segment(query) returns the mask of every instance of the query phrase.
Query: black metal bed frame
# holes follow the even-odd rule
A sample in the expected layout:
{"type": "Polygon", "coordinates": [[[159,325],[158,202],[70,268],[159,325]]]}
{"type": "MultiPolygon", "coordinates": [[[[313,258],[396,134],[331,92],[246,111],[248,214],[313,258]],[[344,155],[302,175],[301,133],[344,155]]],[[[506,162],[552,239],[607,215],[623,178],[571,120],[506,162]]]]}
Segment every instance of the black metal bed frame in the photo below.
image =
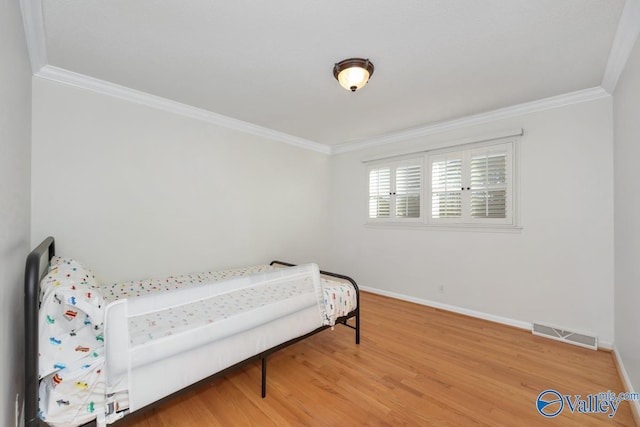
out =
{"type": "MultiPolygon", "coordinates": [[[[38,371],[39,301],[39,287],[41,279],[46,275],[49,262],[55,254],[55,239],[49,236],[29,254],[26,261],[24,300],[25,326],[25,386],[24,399],[25,427],[35,427],[48,425],[38,418],[38,394],[39,386],[38,371]],[[48,258],[43,266],[42,261],[45,254],[48,258]]],[[[266,398],[266,379],[267,367],[266,362],[269,355],[326,329],[332,327],[326,324],[302,336],[290,340],[257,354],[174,393],[132,413],[139,414],[191,390],[205,383],[224,376],[233,371],[256,361],[260,360],[262,369],[261,396],[266,398]]],[[[357,305],[353,311],[344,316],[337,319],[335,324],[341,324],[355,330],[355,343],[360,344],[360,306],[359,289],[355,281],[347,276],[320,270],[320,274],[336,278],[350,282],[355,289],[357,305]],[[352,318],[356,322],[352,327],[347,321],[352,318]]],[[[294,264],[273,260],[270,265],[296,266],[294,264]]],[[[91,426],[96,424],[95,420],[83,426],[91,426]]]]}

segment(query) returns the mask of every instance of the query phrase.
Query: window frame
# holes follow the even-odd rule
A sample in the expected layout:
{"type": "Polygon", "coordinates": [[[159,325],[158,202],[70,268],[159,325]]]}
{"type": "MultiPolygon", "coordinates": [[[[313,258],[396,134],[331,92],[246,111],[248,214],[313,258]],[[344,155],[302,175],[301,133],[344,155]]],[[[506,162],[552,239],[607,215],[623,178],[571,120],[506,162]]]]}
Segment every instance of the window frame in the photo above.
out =
{"type": "MultiPolygon", "coordinates": [[[[519,216],[521,191],[519,186],[520,176],[520,153],[521,135],[517,135],[478,142],[452,144],[442,147],[436,147],[424,150],[420,152],[366,161],[366,187],[367,207],[365,225],[376,227],[404,227],[440,230],[471,231],[518,232],[522,229],[519,216]],[[462,166],[463,181],[470,182],[469,177],[471,170],[471,158],[478,152],[490,153],[506,152],[506,172],[507,176],[506,189],[506,218],[471,218],[471,191],[464,190],[468,195],[468,201],[469,213],[463,218],[432,218],[432,159],[463,152],[468,158],[468,167],[462,166]],[[369,218],[369,176],[371,170],[386,167],[392,167],[392,180],[395,185],[395,168],[400,165],[420,162],[421,168],[420,189],[420,218],[396,218],[393,214],[386,218],[369,218]]],[[[395,204],[389,208],[394,210],[395,215],[395,204]]]]}
{"type": "Polygon", "coordinates": [[[372,163],[366,168],[367,198],[367,202],[366,206],[367,210],[366,217],[368,223],[424,223],[424,156],[404,158],[400,160],[376,162],[372,163]],[[419,197],[419,217],[401,217],[397,216],[397,200],[396,196],[397,190],[397,169],[407,166],[418,166],[420,169],[420,180],[419,184],[420,188],[419,197]],[[370,178],[372,170],[377,170],[389,167],[390,171],[390,192],[389,217],[370,217],[371,209],[370,203],[371,199],[370,184],[370,178]]]}
{"type": "Polygon", "coordinates": [[[444,224],[449,225],[493,225],[514,226],[513,201],[514,193],[513,188],[514,166],[513,145],[511,141],[485,144],[470,147],[452,147],[451,149],[430,151],[426,156],[429,177],[432,177],[432,172],[434,160],[440,158],[450,158],[461,159],[461,188],[459,192],[461,196],[461,217],[436,218],[432,217],[433,201],[433,187],[431,178],[428,187],[423,189],[427,192],[425,199],[427,216],[426,221],[432,225],[444,224]],[[471,211],[472,203],[471,199],[473,190],[471,182],[471,169],[472,159],[479,154],[502,154],[506,155],[506,182],[504,186],[506,191],[505,218],[474,218],[471,211]]]}

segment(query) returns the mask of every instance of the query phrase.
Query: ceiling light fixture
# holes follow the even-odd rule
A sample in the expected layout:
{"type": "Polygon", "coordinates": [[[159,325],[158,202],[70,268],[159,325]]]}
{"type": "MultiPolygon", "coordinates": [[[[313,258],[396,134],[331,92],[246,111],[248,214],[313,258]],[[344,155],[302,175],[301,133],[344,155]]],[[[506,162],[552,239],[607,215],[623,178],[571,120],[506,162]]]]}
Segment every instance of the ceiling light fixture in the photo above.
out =
{"type": "Polygon", "coordinates": [[[339,82],[342,87],[353,92],[363,87],[368,81],[374,71],[374,66],[368,59],[356,58],[349,58],[341,61],[335,64],[333,71],[334,76],[339,82]]]}

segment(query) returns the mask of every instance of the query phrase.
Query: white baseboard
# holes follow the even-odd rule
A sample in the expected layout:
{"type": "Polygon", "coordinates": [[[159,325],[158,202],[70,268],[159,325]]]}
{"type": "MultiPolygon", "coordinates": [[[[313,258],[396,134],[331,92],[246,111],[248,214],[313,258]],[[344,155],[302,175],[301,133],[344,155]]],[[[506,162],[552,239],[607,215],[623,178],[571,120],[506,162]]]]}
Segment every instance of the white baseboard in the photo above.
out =
{"type": "MultiPolygon", "coordinates": [[[[358,286],[361,290],[376,294],[390,297],[448,311],[498,323],[526,330],[531,331],[532,327],[532,323],[508,318],[477,311],[443,303],[414,297],[406,295],[364,286],[358,286]]],[[[598,340],[598,348],[611,351],[614,347],[612,342],[602,341],[598,340]]]]}
{"type": "MultiPolygon", "coordinates": [[[[625,392],[634,393],[635,391],[631,383],[631,381],[627,373],[622,360],[616,347],[613,344],[612,348],[612,352],[620,378],[621,378],[625,392]]],[[[629,401],[633,414],[634,420],[637,426],[640,426],[640,401],[636,400],[631,400],[629,401]]]]}
{"type": "Polygon", "coordinates": [[[614,345],[612,342],[598,340],[598,348],[601,349],[609,351],[613,351],[614,345]]]}
{"type": "Polygon", "coordinates": [[[532,324],[529,322],[521,321],[476,311],[434,301],[414,297],[369,287],[359,286],[361,290],[380,295],[391,297],[397,299],[415,303],[452,312],[507,325],[531,331],[532,324]]]}

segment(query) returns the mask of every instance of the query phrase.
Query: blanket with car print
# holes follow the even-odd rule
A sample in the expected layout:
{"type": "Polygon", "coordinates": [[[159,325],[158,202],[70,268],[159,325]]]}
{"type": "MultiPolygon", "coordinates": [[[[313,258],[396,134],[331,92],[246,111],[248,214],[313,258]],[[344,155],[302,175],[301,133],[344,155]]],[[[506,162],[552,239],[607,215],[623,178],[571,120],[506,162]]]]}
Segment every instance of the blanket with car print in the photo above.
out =
{"type": "Polygon", "coordinates": [[[48,272],[41,282],[40,294],[39,365],[40,388],[39,417],[52,426],[76,426],[90,421],[94,418],[97,407],[101,406],[104,398],[104,376],[102,371],[104,363],[103,323],[105,303],[100,290],[92,273],[84,268],[76,260],[53,257],[48,272]]]}

